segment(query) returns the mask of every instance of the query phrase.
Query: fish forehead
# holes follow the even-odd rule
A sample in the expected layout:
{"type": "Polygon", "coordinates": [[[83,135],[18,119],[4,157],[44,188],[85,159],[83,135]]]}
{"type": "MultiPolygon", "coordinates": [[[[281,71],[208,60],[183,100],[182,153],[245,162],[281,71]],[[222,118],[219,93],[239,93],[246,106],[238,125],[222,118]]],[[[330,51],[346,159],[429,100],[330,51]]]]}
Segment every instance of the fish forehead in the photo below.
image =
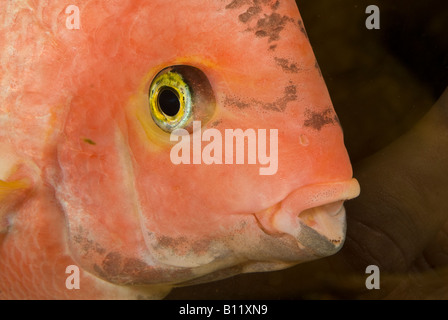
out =
{"type": "MultiPolygon", "coordinates": [[[[204,70],[214,86],[217,97],[229,107],[249,106],[268,111],[286,111],[288,99],[300,90],[300,98],[323,112],[332,106],[322,78],[318,77],[317,64],[305,34],[298,10],[294,2],[258,1],[186,1],[173,4],[168,1],[139,1],[133,2],[83,1],[75,2],[79,7],[81,26],[80,30],[70,30],[65,27],[67,15],[64,10],[70,3],[42,1],[32,2],[36,25],[43,29],[35,32],[45,34],[42,41],[45,45],[38,61],[55,66],[54,58],[61,67],[57,70],[52,70],[53,86],[63,89],[58,103],[54,103],[53,109],[61,109],[61,104],[66,104],[61,95],[69,93],[76,95],[89,86],[108,95],[110,91],[120,89],[115,100],[119,105],[140,86],[149,86],[150,78],[163,67],[175,64],[188,64],[197,66],[204,70]],[[311,81],[314,85],[306,86],[311,81]]],[[[51,91],[50,84],[43,88],[39,84],[51,81],[33,81],[28,77],[29,87],[36,92],[51,91]]],[[[304,108],[293,108],[290,120],[305,113],[304,108]]],[[[98,107],[111,110],[111,103],[105,103],[98,107]]],[[[52,91],[53,100],[57,100],[58,93],[52,91]]]]}
{"type": "MultiPolygon", "coordinates": [[[[241,98],[256,99],[255,104],[273,110],[285,110],[285,104],[276,103],[275,98],[292,89],[291,82],[307,83],[306,75],[314,74],[315,60],[302,27],[299,13],[293,1],[242,1],[186,1],[173,3],[169,1],[136,1],[132,2],[96,1],[53,2],[42,0],[41,1],[8,3],[5,11],[21,16],[23,10],[33,17],[23,22],[28,25],[27,32],[36,36],[37,47],[28,49],[42,52],[33,63],[59,65],[59,69],[48,72],[54,79],[52,84],[60,93],[52,91],[52,107],[61,109],[61,104],[66,104],[61,96],[70,92],[75,95],[81,86],[102,82],[100,89],[109,90],[104,78],[115,88],[119,85],[127,95],[132,91],[148,73],[153,74],[165,65],[185,63],[207,68],[208,75],[218,88],[222,86],[234,95],[227,98],[227,102],[236,102],[241,106],[249,103],[241,98]],[[66,29],[67,14],[64,9],[69,5],[79,6],[81,26],[79,30],[66,29]],[[265,90],[268,83],[276,83],[265,90]],[[109,68],[113,62],[114,68],[109,68]]],[[[50,86],[41,87],[51,81],[47,75],[46,81],[32,81],[45,76],[31,69],[25,72],[37,75],[23,80],[22,86],[28,91],[39,92],[51,91],[50,86]]],[[[321,87],[326,90],[322,80],[321,87]]]]}
{"type": "Polygon", "coordinates": [[[299,69],[314,69],[315,61],[300,23],[300,16],[294,2],[245,2],[235,5],[231,2],[223,1],[186,1],[173,4],[168,1],[144,1],[134,3],[127,8],[114,12],[107,11],[95,2],[87,4],[81,11],[82,30],[68,33],[74,38],[71,44],[85,50],[91,64],[98,68],[97,63],[105,58],[117,58],[117,67],[138,64],[140,72],[124,72],[124,77],[128,74],[136,78],[142,76],[141,72],[155,66],[159,71],[161,67],[176,63],[201,64],[210,71],[208,75],[213,79],[213,70],[225,81],[227,88],[237,95],[244,89],[241,94],[247,97],[256,96],[262,100],[281,94],[288,85],[283,74],[288,72],[292,79],[299,69]],[[267,80],[274,82],[283,81],[269,90],[258,90],[267,80]],[[77,32],[88,34],[88,38],[76,40],[77,32]],[[241,18],[248,14],[250,18],[241,18]]]}
{"type": "MultiPolygon", "coordinates": [[[[106,112],[113,110],[114,102],[121,110],[125,101],[139,88],[141,95],[147,94],[152,77],[164,67],[177,64],[187,64],[195,66],[203,70],[211,82],[220,107],[238,115],[240,125],[256,128],[261,127],[267,128],[277,121],[295,126],[299,123],[319,129],[325,124],[337,124],[330,99],[304,30],[295,2],[257,1],[212,1],[208,2],[192,1],[175,4],[175,14],[170,14],[174,7],[167,2],[150,1],[135,3],[114,13],[108,12],[95,16],[99,6],[97,2],[90,2],[83,9],[83,33],[91,36],[72,40],[73,46],[77,46],[76,59],[78,63],[72,63],[72,90],[84,90],[86,86],[101,90],[105,100],[111,100],[110,92],[114,91],[115,101],[98,105],[106,112]],[[179,18],[176,14],[180,14],[188,12],[188,18],[179,18]],[[301,100],[292,108],[287,108],[295,100],[301,100]],[[84,72],[77,67],[82,63],[84,72]]],[[[69,32],[70,37],[77,33],[69,32]]]]}

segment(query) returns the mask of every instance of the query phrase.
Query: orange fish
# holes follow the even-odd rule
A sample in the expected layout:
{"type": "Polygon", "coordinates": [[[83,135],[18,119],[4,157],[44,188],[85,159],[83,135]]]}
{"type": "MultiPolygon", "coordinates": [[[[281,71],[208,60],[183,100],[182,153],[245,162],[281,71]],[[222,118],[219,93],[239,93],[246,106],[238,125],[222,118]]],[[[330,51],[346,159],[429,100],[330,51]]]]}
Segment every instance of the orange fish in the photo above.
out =
{"type": "Polygon", "coordinates": [[[343,141],[342,131],[294,1],[256,0],[123,1],[37,0],[1,1],[0,64],[0,299],[105,299],[162,298],[174,287],[215,280],[240,273],[276,270],[335,253],[342,247],[345,234],[345,215],[343,201],[357,196],[359,191],[343,141]]]}

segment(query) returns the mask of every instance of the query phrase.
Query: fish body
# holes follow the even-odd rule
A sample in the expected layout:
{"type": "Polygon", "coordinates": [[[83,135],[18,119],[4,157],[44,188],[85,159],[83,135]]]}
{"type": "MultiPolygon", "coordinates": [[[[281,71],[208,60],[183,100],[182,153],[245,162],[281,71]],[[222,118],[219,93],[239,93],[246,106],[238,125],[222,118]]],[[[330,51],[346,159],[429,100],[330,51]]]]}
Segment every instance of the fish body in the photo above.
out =
{"type": "Polygon", "coordinates": [[[161,298],[173,287],[211,281],[240,273],[276,270],[335,253],[343,244],[345,232],[345,213],[342,201],[358,196],[359,191],[343,141],[343,134],[294,1],[219,0],[163,1],[21,1],[1,2],[0,186],[0,299],[96,299],[161,298]],[[227,143],[226,129],[254,133],[256,152],[239,162],[228,154],[227,143]],[[173,163],[173,151],[180,143],[191,146],[191,162],[173,163]],[[177,97],[176,114],[172,116],[162,108],[164,93],[168,106],[177,97]],[[78,289],[69,285],[78,275],[69,265],[79,269],[78,289]],[[184,133],[178,135],[166,128],[168,122],[184,133]],[[80,26],[70,29],[70,19],[78,19],[80,26]],[[151,109],[152,94],[157,95],[155,108],[151,109]],[[204,151],[213,142],[213,153],[204,151]],[[216,160],[207,164],[205,154],[216,160]],[[158,83],[166,83],[155,93],[158,83]],[[269,155],[270,163],[260,161],[269,155]],[[221,136],[221,144],[214,143],[221,136]]]}

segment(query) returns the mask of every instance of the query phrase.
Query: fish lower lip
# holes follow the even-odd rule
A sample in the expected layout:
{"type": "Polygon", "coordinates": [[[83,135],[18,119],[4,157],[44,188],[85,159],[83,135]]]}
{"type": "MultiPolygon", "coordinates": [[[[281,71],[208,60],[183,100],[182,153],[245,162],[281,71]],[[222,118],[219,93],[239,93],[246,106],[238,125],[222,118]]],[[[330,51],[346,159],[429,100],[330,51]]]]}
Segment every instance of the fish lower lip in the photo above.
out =
{"type": "MultiPolygon", "coordinates": [[[[301,226],[301,231],[307,227],[311,228],[319,234],[328,239],[328,241],[335,245],[339,245],[342,244],[345,237],[345,209],[343,205],[343,201],[337,201],[328,204],[308,209],[303,211],[298,214],[299,223],[301,226]]],[[[302,235],[293,230],[288,230],[291,235],[295,234],[296,238],[303,243],[302,235]]]]}
{"type": "Polygon", "coordinates": [[[300,247],[309,247],[319,242],[321,247],[323,242],[328,242],[333,247],[338,247],[343,243],[345,236],[345,210],[343,205],[344,201],[355,197],[359,195],[359,185],[355,178],[349,181],[333,183],[312,185],[301,188],[293,192],[282,201],[269,210],[256,214],[257,219],[265,232],[272,235],[277,234],[288,234],[296,239],[300,247]]]}

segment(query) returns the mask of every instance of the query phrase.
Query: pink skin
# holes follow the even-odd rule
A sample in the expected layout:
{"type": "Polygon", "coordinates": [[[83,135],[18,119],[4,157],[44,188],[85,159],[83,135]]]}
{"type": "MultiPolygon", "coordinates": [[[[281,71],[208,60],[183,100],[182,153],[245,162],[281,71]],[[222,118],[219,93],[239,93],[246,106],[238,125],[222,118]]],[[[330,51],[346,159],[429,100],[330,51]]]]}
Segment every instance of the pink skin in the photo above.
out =
{"type": "MultiPolygon", "coordinates": [[[[308,40],[302,28],[300,15],[293,1],[267,2],[248,11],[249,5],[230,1],[176,1],[176,12],[189,14],[174,15],[170,1],[135,1],[131,4],[98,2],[78,3],[82,16],[82,30],[68,30],[63,27],[65,6],[52,4],[43,9],[43,22],[53,27],[56,46],[44,39],[46,55],[34,63],[45,68],[35,71],[41,80],[36,90],[44,97],[53,95],[50,127],[41,129],[49,135],[39,152],[23,152],[43,171],[40,191],[16,216],[19,221],[43,201],[53,203],[47,211],[56,221],[43,225],[33,225],[33,234],[57,230],[61,235],[51,235],[56,247],[44,258],[51,261],[60,249],[65,260],[59,268],[63,270],[68,263],[82,267],[82,280],[103,288],[101,296],[96,290],[83,287],[85,297],[107,298],[111,297],[162,296],[175,284],[208,281],[241,272],[273,270],[335,253],[343,243],[345,228],[345,212],[341,207],[343,201],[357,196],[359,192],[343,142],[343,135],[308,40]],[[170,159],[170,137],[153,123],[148,106],[148,90],[154,76],[163,68],[179,64],[191,65],[202,70],[210,81],[217,102],[212,118],[202,123],[203,128],[230,129],[278,129],[278,172],[266,177],[259,174],[259,165],[173,165],[170,159]],[[147,285],[147,291],[133,288],[134,284],[147,285]],[[111,284],[125,284],[129,287],[116,287],[111,284]]],[[[4,239],[5,250],[0,255],[10,254],[33,239],[19,232],[14,240],[4,239]]],[[[77,297],[59,288],[46,297],[77,297]]],[[[8,266],[0,262],[0,271],[14,267],[11,260],[8,266]]],[[[11,107],[9,112],[15,116],[16,109],[11,107]]],[[[64,279],[66,275],[59,272],[57,277],[64,279]]]]}

